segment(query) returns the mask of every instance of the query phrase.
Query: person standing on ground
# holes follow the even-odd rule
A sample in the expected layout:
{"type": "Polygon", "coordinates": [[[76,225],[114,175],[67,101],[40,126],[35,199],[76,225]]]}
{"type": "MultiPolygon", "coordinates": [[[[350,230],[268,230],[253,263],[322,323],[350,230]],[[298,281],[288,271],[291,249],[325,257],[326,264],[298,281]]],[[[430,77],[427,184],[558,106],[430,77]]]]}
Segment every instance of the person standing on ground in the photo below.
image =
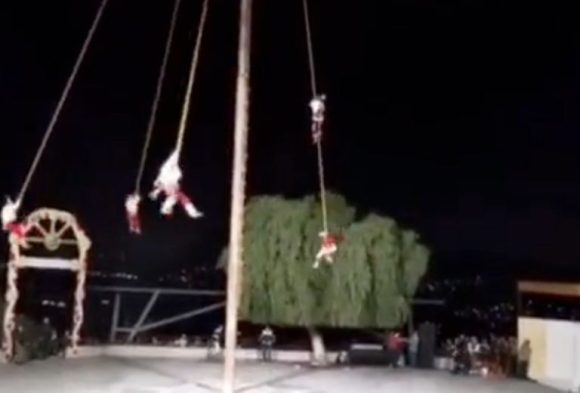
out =
{"type": "Polygon", "coordinates": [[[478,338],[474,336],[469,339],[468,340],[467,344],[467,348],[469,359],[469,368],[468,373],[470,373],[475,366],[477,362],[476,363],[477,357],[477,352],[479,344],[478,338]]]}
{"type": "Polygon", "coordinates": [[[420,339],[419,335],[417,331],[414,331],[409,340],[408,349],[409,363],[410,367],[415,368],[417,367],[417,360],[420,341],[420,339]]]}
{"type": "Polygon", "coordinates": [[[528,379],[528,373],[529,365],[531,358],[531,345],[530,340],[526,339],[522,344],[519,349],[518,354],[517,373],[517,377],[523,379],[528,379]]]}
{"type": "Polygon", "coordinates": [[[262,331],[259,337],[259,343],[261,348],[262,356],[263,361],[270,362],[272,359],[272,349],[276,339],[273,330],[267,325],[262,331]]]}
{"type": "Polygon", "coordinates": [[[402,352],[405,341],[398,332],[394,332],[389,334],[387,341],[387,349],[390,362],[389,362],[391,367],[396,368],[398,367],[402,352]]]}
{"type": "Polygon", "coordinates": [[[222,343],[224,330],[224,326],[220,324],[213,332],[208,342],[207,353],[208,359],[218,355],[221,351],[222,347],[222,343]]]}

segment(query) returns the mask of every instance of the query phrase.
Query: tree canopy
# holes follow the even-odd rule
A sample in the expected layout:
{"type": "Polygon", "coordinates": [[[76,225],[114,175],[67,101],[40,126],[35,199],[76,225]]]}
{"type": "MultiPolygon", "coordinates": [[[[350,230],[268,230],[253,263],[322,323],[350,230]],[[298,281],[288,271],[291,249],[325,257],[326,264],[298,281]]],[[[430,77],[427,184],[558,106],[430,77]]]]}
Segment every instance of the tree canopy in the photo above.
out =
{"type": "MultiPolygon", "coordinates": [[[[244,257],[242,295],[239,318],[256,323],[293,326],[318,327],[392,328],[403,325],[409,316],[410,302],[427,267],[429,256],[428,248],[420,243],[418,233],[400,228],[393,219],[375,214],[371,214],[358,220],[356,211],[341,195],[329,194],[327,199],[330,232],[341,234],[343,240],[340,244],[333,265],[323,263],[319,269],[312,269],[315,255],[320,245],[321,215],[320,203],[312,196],[301,199],[287,199],[277,196],[259,196],[252,198],[246,206],[244,236],[244,257]]],[[[220,265],[224,264],[227,254],[225,249],[220,258],[220,265]]]]}

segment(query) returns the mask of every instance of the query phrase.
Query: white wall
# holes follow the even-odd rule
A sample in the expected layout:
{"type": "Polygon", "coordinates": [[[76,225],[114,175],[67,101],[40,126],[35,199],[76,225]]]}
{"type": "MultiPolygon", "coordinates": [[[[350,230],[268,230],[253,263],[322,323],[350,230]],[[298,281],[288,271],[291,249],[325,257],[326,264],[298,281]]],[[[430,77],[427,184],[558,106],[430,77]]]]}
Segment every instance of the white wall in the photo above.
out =
{"type": "Polygon", "coordinates": [[[539,319],[535,318],[519,318],[519,340],[520,344],[525,339],[530,339],[532,343],[532,361],[534,369],[530,376],[540,383],[566,392],[580,392],[580,323],[576,322],[539,319]],[[541,330],[542,334],[537,333],[541,330]],[[543,336],[540,340],[539,336],[543,336]]]}
{"type": "MultiPolygon", "coordinates": [[[[167,358],[194,359],[205,360],[207,356],[207,349],[202,347],[178,347],[145,345],[111,345],[107,346],[86,346],[80,347],[78,353],[69,357],[86,357],[105,356],[135,358],[167,358]]],[[[292,362],[301,363],[310,361],[311,351],[299,351],[285,350],[285,351],[273,351],[273,360],[285,362],[292,362]]],[[[260,352],[256,349],[238,349],[236,352],[236,359],[253,360],[257,360],[260,352]]],[[[334,361],[338,353],[329,352],[327,353],[329,361],[334,361]]]]}

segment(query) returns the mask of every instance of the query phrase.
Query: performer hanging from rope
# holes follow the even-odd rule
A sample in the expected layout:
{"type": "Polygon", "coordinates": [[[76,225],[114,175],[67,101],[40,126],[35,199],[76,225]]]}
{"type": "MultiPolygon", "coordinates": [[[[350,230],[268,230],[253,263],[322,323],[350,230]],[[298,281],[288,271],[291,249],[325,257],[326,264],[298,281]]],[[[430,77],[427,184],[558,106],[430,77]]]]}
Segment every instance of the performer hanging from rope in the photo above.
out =
{"type": "Polygon", "coordinates": [[[141,225],[139,213],[139,206],[141,199],[140,195],[136,194],[131,194],[126,197],[125,208],[127,213],[127,217],[129,225],[129,229],[131,233],[137,234],[141,234],[141,225]]]}
{"type": "Polygon", "coordinates": [[[18,210],[20,206],[20,200],[12,201],[10,197],[6,197],[6,201],[1,211],[1,217],[4,231],[14,234],[17,238],[22,239],[26,234],[26,230],[24,224],[17,222],[18,214],[18,210]]]}
{"type": "Polygon", "coordinates": [[[322,129],[325,117],[326,104],[325,106],[326,95],[322,94],[323,95],[317,95],[311,100],[309,105],[312,112],[311,122],[312,138],[314,144],[320,143],[322,139],[322,129]]]}
{"type": "Polygon", "coordinates": [[[181,116],[175,149],[170,156],[161,167],[159,174],[154,184],[154,189],[150,195],[152,199],[157,199],[160,193],[165,194],[165,199],[160,210],[163,215],[172,216],[174,207],[178,202],[191,218],[198,218],[204,216],[194,205],[188,196],[181,191],[180,183],[182,176],[182,172],[179,163],[180,154],[182,149],[186,130],[192,92],[200,51],[203,34],[208,8],[208,0],[204,0],[203,6],[198,32],[193,54],[187,86],[181,116]]]}
{"type": "Polygon", "coordinates": [[[156,122],[158,109],[164,83],[168,61],[172,44],[181,0],[175,0],[168,34],[165,44],[164,54],[162,60],[159,73],[154,97],[147,126],[147,130],[137,174],[134,190],[125,200],[125,207],[127,214],[129,225],[130,233],[141,234],[141,228],[139,214],[139,205],[141,198],[141,189],[144,172],[152,137],[156,122]]]}
{"type": "Polygon", "coordinates": [[[66,84],[41,141],[40,145],[33,160],[16,200],[7,199],[1,211],[1,215],[3,230],[12,233],[20,239],[24,238],[26,234],[26,226],[22,223],[18,222],[18,211],[29,187],[48,142],[48,141],[54,130],[60,114],[69,94],[93,37],[101,19],[104,10],[109,0],[102,0],[94,20],[73,67],[73,69],[67,80],[66,84]]]}
{"type": "Polygon", "coordinates": [[[165,198],[162,204],[161,210],[161,214],[168,216],[172,216],[175,205],[179,203],[191,218],[201,218],[203,215],[195,206],[187,195],[181,191],[180,182],[183,175],[178,163],[178,152],[174,151],[161,167],[157,178],[154,183],[154,188],[150,195],[151,199],[156,200],[160,194],[164,194],[165,198]]]}
{"type": "Polygon", "coordinates": [[[161,208],[161,213],[168,216],[172,215],[175,204],[179,203],[191,218],[198,218],[204,216],[194,205],[186,194],[181,191],[180,184],[182,173],[179,163],[180,154],[182,149],[186,130],[191,98],[199,57],[208,8],[208,0],[204,0],[196,41],[194,48],[190,70],[178,132],[176,146],[173,152],[161,168],[157,179],[154,184],[154,189],[150,196],[155,200],[161,191],[165,194],[165,199],[161,208]]]}
{"type": "Polygon", "coordinates": [[[325,121],[326,103],[326,95],[317,93],[316,74],[309,14],[307,0],[302,0],[303,6],[307,49],[308,53],[308,60],[312,98],[309,104],[311,111],[311,131],[313,143],[316,147],[318,172],[320,192],[320,200],[322,216],[322,230],[319,234],[321,241],[321,245],[315,259],[313,267],[318,268],[322,260],[329,264],[333,263],[334,255],[338,249],[339,238],[329,232],[328,215],[326,200],[326,192],[324,162],[322,142],[323,132],[323,125],[325,121]]]}
{"type": "Polygon", "coordinates": [[[323,231],[318,234],[322,238],[321,246],[316,256],[315,261],[313,266],[315,269],[319,267],[321,261],[323,260],[329,264],[333,263],[334,259],[334,255],[338,249],[338,243],[340,239],[338,237],[331,234],[326,231],[323,231]]]}

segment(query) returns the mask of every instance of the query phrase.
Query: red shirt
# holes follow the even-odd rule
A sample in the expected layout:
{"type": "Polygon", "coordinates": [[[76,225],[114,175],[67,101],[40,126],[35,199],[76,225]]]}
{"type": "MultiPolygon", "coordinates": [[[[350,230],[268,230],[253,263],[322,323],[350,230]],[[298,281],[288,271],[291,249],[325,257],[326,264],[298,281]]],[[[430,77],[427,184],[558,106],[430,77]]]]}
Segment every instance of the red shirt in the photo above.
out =
{"type": "Polygon", "coordinates": [[[324,247],[332,247],[336,245],[336,239],[331,235],[326,235],[325,237],[324,235],[323,241],[322,243],[324,247]]]}
{"type": "Polygon", "coordinates": [[[388,339],[388,348],[392,350],[398,350],[402,348],[403,346],[404,341],[401,337],[394,335],[390,335],[388,339]]]}

